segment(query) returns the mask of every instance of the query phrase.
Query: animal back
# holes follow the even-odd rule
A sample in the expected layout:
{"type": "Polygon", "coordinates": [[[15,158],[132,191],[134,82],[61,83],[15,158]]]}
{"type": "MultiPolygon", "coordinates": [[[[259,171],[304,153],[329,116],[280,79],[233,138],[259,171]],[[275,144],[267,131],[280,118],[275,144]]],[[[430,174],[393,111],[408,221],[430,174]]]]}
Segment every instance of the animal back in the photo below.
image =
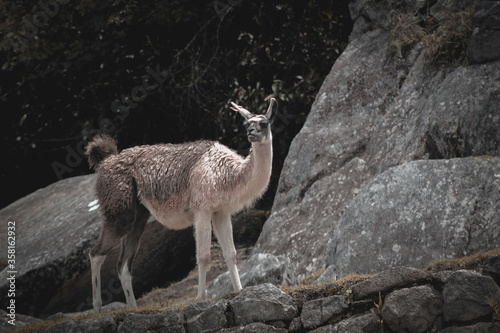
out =
{"type": "Polygon", "coordinates": [[[214,143],[210,141],[198,141],[194,142],[181,144],[163,144],[131,148],[131,153],[136,154],[135,171],[135,176],[138,187],[140,199],[145,200],[160,201],[164,202],[185,192],[189,185],[189,180],[190,174],[193,168],[203,155],[212,147],[214,143]]]}

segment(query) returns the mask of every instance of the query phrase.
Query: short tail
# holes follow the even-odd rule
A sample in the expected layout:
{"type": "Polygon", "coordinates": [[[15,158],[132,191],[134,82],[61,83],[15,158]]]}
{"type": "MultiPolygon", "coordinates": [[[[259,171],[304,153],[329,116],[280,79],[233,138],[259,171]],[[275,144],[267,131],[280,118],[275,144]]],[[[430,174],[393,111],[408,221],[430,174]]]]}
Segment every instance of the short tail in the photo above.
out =
{"type": "Polygon", "coordinates": [[[111,155],[118,154],[118,151],[116,142],[111,136],[103,134],[105,135],[98,135],[94,136],[93,140],[87,145],[85,153],[86,153],[90,167],[96,170],[101,162],[111,155]]]}

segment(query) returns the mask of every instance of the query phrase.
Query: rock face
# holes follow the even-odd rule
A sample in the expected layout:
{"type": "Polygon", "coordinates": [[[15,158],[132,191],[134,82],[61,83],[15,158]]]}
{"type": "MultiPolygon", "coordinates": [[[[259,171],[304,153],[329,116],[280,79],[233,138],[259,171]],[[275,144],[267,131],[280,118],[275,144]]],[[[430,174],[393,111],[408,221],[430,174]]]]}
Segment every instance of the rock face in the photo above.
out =
{"type": "MultiPolygon", "coordinates": [[[[426,45],[418,42],[405,46],[398,58],[390,47],[402,41],[394,39],[398,31],[397,18],[420,10],[427,13],[427,1],[417,1],[405,7],[390,7],[398,2],[376,2],[365,0],[350,2],[351,16],[355,22],[349,45],[336,62],[322,85],[303,128],[293,141],[283,168],[273,208],[253,252],[270,253],[289,257],[293,272],[299,280],[328,264],[329,241],[337,238],[337,231],[346,227],[342,215],[352,207],[354,199],[363,194],[363,199],[372,200],[367,192],[376,177],[387,171],[391,175],[412,169],[422,175],[436,165],[429,160],[458,158],[487,155],[497,155],[500,147],[500,61],[488,61],[481,64],[434,66],[425,58],[426,45]],[[405,166],[416,160],[424,160],[418,163],[405,166]],[[399,165],[399,169],[388,170],[399,165]]],[[[465,255],[499,245],[490,236],[497,231],[481,233],[473,224],[462,225],[464,218],[454,226],[453,234],[447,229],[454,222],[447,220],[429,219],[428,211],[436,211],[442,203],[429,200],[420,204],[409,202],[418,213],[411,218],[415,224],[428,230],[436,230],[454,244],[454,255],[465,255]]],[[[426,241],[433,242],[434,235],[428,235],[423,239],[414,241],[407,250],[403,243],[393,242],[379,243],[378,237],[351,247],[379,245],[376,252],[364,249],[366,256],[371,255],[372,265],[364,266],[363,271],[386,269],[393,265],[410,264],[417,267],[423,258],[444,258],[451,255],[445,247],[427,251],[426,241]],[[403,254],[411,251],[413,255],[409,258],[403,254]]],[[[463,211],[485,226],[490,226],[498,222],[488,220],[495,204],[484,200],[485,192],[496,187],[479,188],[478,194],[465,189],[452,195],[455,205],[448,201],[448,208],[464,203],[463,211]],[[481,213],[473,213],[475,201],[491,208],[477,206],[481,213]]],[[[365,222],[357,221],[358,234],[365,230],[375,236],[388,232],[387,239],[393,239],[401,230],[402,224],[411,222],[393,220],[399,216],[394,208],[391,220],[381,222],[380,216],[369,213],[369,206],[373,201],[363,202],[359,197],[355,205],[365,207],[365,222]]],[[[467,10],[473,1],[436,1],[429,11],[438,22],[444,22],[451,17],[447,9],[467,10]]],[[[476,165],[491,166],[498,170],[492,162],[469,161],[470,177],[485,180],[471,169],[476,165]]],[[[335,256],[347,257],[348,246],[337,250],[335,256]]],[[[468,167],[458,167],[459,162],[450,162],[447,166],[464,170],[468,167]]],[[[454,185],[444,179],[439,183],[453,190],[454,185]]],[[[483,47],[493,40],[489,37],[481,42],[483,47]]],[[[450,171],[441,174],[457,179],[450,171]]],[[[428,190],[435,190],[438,184],[428,185],[428,190]]],[[[488,171],[492,181],[496,183],[494,173],[488,171]]],[[[394,186],[407,186],[400,183],[390,182],[394,186]]],[[[494,17],[492,9],[486,17],[494,17]]],[[[382,190],[386,184],[379,183],[382,190]]]]}
{"type": "Polygon", "coordinates": [[[497,212],[500,208],[500,158],[464,158],[447,160],[428,160],[416,161],[392,168],[378,176],[365,187],[349,205],[341,218],[330,244],[327,265],[332,266],[339,277],[354,273],[373,273],[392,266],[403,265],[422,267],[433,260],[443,258],[455,258],[467,253],[472,253],[500,246],[500,217],[497,212]]]}
{"type": "MultiPolygon", "coordinates": [[[[101,219],[94,192],[95,174],[62,180],[27,196],[17,201],[0,211],[0,221],[16,221],[16,311],[20,314],[37,315],[80,311],[91,307],[90,264],[88,254],[100,232],[101,219]]],[[[137,296],[155,286],[180,279],[188,273],[195,265],[194,255],[195,247],[191,229],[178,232],[169,231],[157,222],[152,222],[147,225],[134,267],[134,288],[137,296]]],[[[115,269],[118,251],[113,250],[102,269],[103,299],[105,303],[125,299],[115,269]]],[[[0,300],[3,307],[10,300],[6,298],[8,267],[0,273],[0,300]]],[[[7,242],[0,242],[0,252],[2,256],[7,254],[7,242]]],[[[0,237],[7,240],[7,228],[0,228],[0,237]]]]}

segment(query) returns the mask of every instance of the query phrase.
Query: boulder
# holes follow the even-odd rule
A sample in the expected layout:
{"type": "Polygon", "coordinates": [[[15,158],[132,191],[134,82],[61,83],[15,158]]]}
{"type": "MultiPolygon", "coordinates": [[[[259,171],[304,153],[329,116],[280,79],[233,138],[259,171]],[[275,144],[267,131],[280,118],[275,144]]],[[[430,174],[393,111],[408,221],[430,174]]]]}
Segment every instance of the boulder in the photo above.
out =
{"type": "Polygon", "coordinates": [[[158,333],[185,333],[184,323],[184,316],[182,311],[177,309],[170,310],[167,310],[159,314],[151,315],[144,314],[126,313],[119,324],[117,332],[120,333],[153,332],[158,333]]]}
{"type": "Polygon", "coordinates": [[[500,246],[500,216],[497,212],[500,208],[500,158],[465,158],[445,160],[420,160],[389,169],[369,183],[346,208],[329,246],[327,265],[335,267],[335,271],[340,277],[354,273],[372,273],[400,265],[422,267],[434,260],[444,258],[455,258],[500,246]]]}
{"type": "Polygon", "coordinates": [[[301,315],[301,321],[304,328],[309,329],[317,327],[327,322],[333,318],[342,314],[348,308],[347,297],[338,295],[328,297],[310,301],[303,304],[301,315]]]}
{"type": "Polygon", "coordinates": [[[379,317],[372,311],[359,315],[357,315],[334,324],[329,325],[318,328],[308,332],[315,333],[350,333],[354,332],[379,333],[383,332],[381,321],[379,317]]]}
{"type": "Polygon", "coordinates": [[[490,256],[484,263],[483,268],[483,273],[492,277],[496,283],[500,286],[500,255],[490,256]]]}
{"type": "Polygon", "coordinates": [[[334,326],[334,330],[339,333],[362,332],[368,332],[372,333],[383,332],[380,318],[372,311],[370,312],[349,318],[341,321],[334,326]]]}
{"type": "Polygon", "coordinates": [[[187,324],[187,333],[198,333],[204,331],[211,330],[209,331],[225,328],[227,323],[226,314],[225,314],[227,307],[227,301],[223,299],[217,302],[205,301],[189,305],[184,308],[184,312],[187,324]]]}
{"type": "MultiPolygon", "coordinates": [[[[16,243],[16,313],[35,316],[66,312],[82,311],[91,307],[90,264],[88,254],[100,233],[101,219],[94,191],[96,175],[88,175],[62,180],[18,200],[0,211],[0,220],[5,221],[15,221],[16,243]]],[[[181,279],[195,266],[195,248],[192,230],[170,231],[155,222],[148,223],[134,266],[134,289],[138,296],[156,286],[181,279]]],[[[102,269],[103,299],[104,303],[125,300],[116,274],[117,250],[113,250],[102,269]]],[[[7,293],[8,286],[6,278],[12,270],[7,267],[0,274],[0,300],[2,307],[7,305],[8,299],[2,296],[7,293]]],[[[7,256],[7,242],[0,242],[0,256],[7,256]]],[[[7,239],[7,228],[1,228],[0,235],[1,239],[7,239]]]]}
{"type": "Polygon", "coordinates": [[[298,308],[293,298],[270,283],[266,283],[258,286],[246,288],[231,301],[230,300],[229,306],[234,315],[236,325],[244,325],[255,322],[284,321],[290,321],[298,314],[298,308]]]}
{"type": "MultiPolygon", "coordinates": [[[[294,283],[295,281],[290,271],[290,264],[289,259],[283,256],[277,256],[265,253],[258,253],[253,255],[244,263],[238,268],[241,282],[243,287],[266,283],[270,283],[276,285],[289,285],[294,283]]],[[[213,298],[222,296],[233,291],[233,287],[230,277],[229,272],[225,272],[217,277],[207,288],[207,294],[213,298]]]]}
{"type": "Polygon", "coordinates": [[[422,270],[409,267],[398,267],[383,271],[371,277],[352,286],[353,300],[361,300],[370,297],[378,296],[380,292],[385,293],[399,287],[406,287],[415,284],[424,283],[430,280],[430,274],[422,270]]]}
{"type": "MultiPolygon", "coordinates": [[[[483,64],[435,66],[427,63],[423,55],[424,47],[420,42],[408,46],[399,62],[395,60],[388,47],[391,40],[392,19],[403,9],[392,8],[391,3],[358,0],[349,4],[355,27],[349,45],[336,61],[320,89],[304,125],[293,141],[283,167],[272,211],[254,248],[254,253],[270,253],[290,258],[292,273],[300,280],[326,265],[328,253],[334,251],[327,245],[346,221],[340,219],[355,197],[366,192],[365,187],[376,177],[393,167],[401,166],[416,160],[428,160],[487,155],[497,155],[500,147],[500,61],[491,61],[483,64]]],[[[383,253],[366,249],[365,254],[374,264],[362,270],[374,271],[389,267],[380,265],[380,260],[396,265],[405,265],[411,258],[404,258],[405,245],[391,242],[383,244],[383,253]]],[[[446,258],[453,254],[445,248],[434,249],[431,256],[425,248],[414,248],[412,265],[420,267],[425,258],[446,258]]],[[[485,249],[492,240],[487,233],[481,233],[473,227],[475,244],[459,250],[455,247],[455,255],[470,255],[474,248],[485,249]]],[[[448,4],[465,9],[474,1],[440,1],[435,4],[445,8],[451,8],[448,4]]],[[[414,1],[406,14],[411,15],[421,9],[428,10],[426,1],[414,1]]],[[[367,220],[367,228],[358,221],[358,233],[370,228],[382,233],[388,230],[367,220]]],[[[455,195],[457,201],[476,200],[473,191],[464,191],[465,196],[455,195]]],[[[356,202],[368,212],[371,202],[356,202]]],[[[376,238],[364,243],[370,246],[380,241],[376,238]]],[[[421,213],[425,215],[428,207],[420,207],[421,213]]],[[[444,14],[438,7],[432,12],[444,14]]],[[[432,228],[429,220],[425,228],[432,228]]],[[[391,2],[395,7],[402,2],[391,2]]],[[[482,177],[473,172],[471,176],[482,177]]]]}
{"type": "Polygon", "coordinates": [[[475,9],[474,20],[475,28],[471,37],[467,50],[467,55],[472,62],[483,63],[500,59],[500,32],[497,27],[500,26],[500,3],[497,1],[478,1],[475,9]]]}
{"type": "Polygon", "coordinates": [[[58,323],[47,328],[42,332],[49,333],[79,333],[83,332],[102,333],[116,332],[117,327],[115,320],[112,316],[106,316],[104,317],[100,317],[82,320],[70,320],[58,323]]]}
{"type": "Polygon", "coordinates": [[[384,304],[381,313],[385,323],[395,332],[421,333],[430,331],[434,325],[436,318],[442,314],[443,310],[443,303],[441,294],[429,286],[417,286],[415,287],[399,289],[391,293],[385,297],[384,304]]]}
{"type": "Polygon", "coordinates": [[[495,283],[491,277],[485,276],[472,271],[461,270],[454,273],[448,280],[443,289],[444,313],[444,320],[447,322],[466,322],[478,319],[493,313],[493,308],[487,303],[489,299],[493,300],[497,303],[500,299],[500,288],[495,283]]]}

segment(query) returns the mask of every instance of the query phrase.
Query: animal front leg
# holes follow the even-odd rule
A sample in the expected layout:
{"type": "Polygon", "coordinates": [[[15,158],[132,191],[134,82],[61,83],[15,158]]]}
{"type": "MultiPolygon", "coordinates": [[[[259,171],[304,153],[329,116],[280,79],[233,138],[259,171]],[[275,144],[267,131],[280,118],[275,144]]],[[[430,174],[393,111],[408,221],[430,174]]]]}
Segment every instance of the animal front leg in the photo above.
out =
{"type": "Polygon", "coordinates": [[[232,227],[230,214],[218,213],[214,214],[214,218],[213,223],[214,227],[214,231],[222,248],[224,257],[230,274],[233,286],[234,291],[238,291],[242,289],[242,287],[237,267],[236,252],[234,244],[232,227]]]}
{"type": "Polygon", "coordinates": [[[121,283],[126,299],[127,304],[128,306],[133,308],[137,308],[137,305],[133,290],[132,283],[132,277],[127,264],[124,264],[121,271],[119,274],[119,276],[121,283]]]}
{"type": "Polygon", "coordinates": [[[198,292],[197,299],[203,300],[207,298],[206,291],[206,277],[207,267],[210,261],[211,230],[211,214],[203,213],[199,213],[195,218],[195,234],[197,253],[196,251],[197,259],[199,280],[198,287],[198,292]]]}

